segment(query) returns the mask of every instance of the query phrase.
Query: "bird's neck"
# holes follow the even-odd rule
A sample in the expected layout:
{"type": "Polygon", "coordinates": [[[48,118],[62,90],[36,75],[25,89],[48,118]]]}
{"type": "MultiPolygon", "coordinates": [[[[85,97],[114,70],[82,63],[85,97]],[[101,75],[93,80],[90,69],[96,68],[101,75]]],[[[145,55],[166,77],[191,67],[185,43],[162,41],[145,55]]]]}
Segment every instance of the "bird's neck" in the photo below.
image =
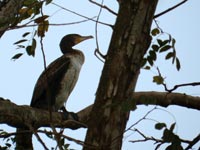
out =
{"type": "Polygon", "coordinates": [[[79,59],[83,64],[85,59],[83,52],[79,50],[75,49],[74,49],[70,48],[72,49],[67,49],[67,51],[65,51],[62,53],[68,57],[75,57],[79,59]]]}
{"type": "Polygon", "coordinates": [[[77,51],[71,47],[67,47],[69,48],[61,48],[61,50],[64,55],[70,53],[74,53],[72,52],[77,51]]]}

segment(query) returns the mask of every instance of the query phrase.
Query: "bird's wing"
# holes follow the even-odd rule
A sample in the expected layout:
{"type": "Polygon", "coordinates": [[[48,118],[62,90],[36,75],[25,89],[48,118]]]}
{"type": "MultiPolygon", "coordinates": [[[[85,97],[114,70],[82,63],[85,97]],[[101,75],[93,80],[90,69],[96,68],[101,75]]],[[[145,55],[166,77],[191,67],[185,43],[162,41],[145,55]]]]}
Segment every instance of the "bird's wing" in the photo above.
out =
{"type": "Polygon", "coordinates": [[[42,108],[47,109],[51,104],[51,106],[55,104],[55,96],[58,91],[60,87],[60,82],[62,79],[66,71],[69,67],[70,63],[70,59],[63,55],[50,64],[45,71],[43,71],[38,80],[35,86],[32,98],[31,105],[33,107],[42,108]],[[50,102],[50,104],[48,103],[50,102]],[[50,98],[50,101],[49,100],[50,98]]]}

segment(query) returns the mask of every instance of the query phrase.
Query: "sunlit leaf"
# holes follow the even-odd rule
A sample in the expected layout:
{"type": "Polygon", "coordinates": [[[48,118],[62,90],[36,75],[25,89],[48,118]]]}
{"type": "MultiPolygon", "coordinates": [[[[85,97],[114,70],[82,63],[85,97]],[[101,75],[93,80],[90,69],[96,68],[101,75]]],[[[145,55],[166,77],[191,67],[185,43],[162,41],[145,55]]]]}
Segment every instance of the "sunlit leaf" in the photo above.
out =
{"type": "Polygon", "coordinates": [[[45,36],[45,32],[49,31],[48,30],[49,24],[48,20],[43,21],[45,22],[39,24],[37,33],[39,37],[44,37],[45,36]]]}
{"type": "Polygon", "coordinates": [[[24,53],[19,53],[15,55],[10,59],[14,60],[19,59],[23,54],[24,53]]]}
{"type": "Polygon", "coordinates": [[[34,20],[35,23],[40,23],[44,22],[45,19],[49,17],[48,15],[44,15],[40,17],[39,17],[34,20]]]}
{"type": "Polygon", "coordinates": [[[163,84],[164,80],[162,76],[154,76],[153,78],[153,82],[154,82],[159,85],[162,84],[163,84]]]}
{"type": "Polygon", "coordinates": [[[152,36],[155,36],[159,34],[160,32],[161,31],[157,28],[154,28],[151,32],[152,36]]]}

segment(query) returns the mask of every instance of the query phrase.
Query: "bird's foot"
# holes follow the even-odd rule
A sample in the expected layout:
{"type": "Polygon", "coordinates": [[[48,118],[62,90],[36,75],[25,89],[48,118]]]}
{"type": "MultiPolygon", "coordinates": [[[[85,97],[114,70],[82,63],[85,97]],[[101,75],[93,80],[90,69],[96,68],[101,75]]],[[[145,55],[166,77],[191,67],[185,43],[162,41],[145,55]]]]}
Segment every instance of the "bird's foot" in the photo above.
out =
{"type": "Polygon", "coordinates": [[[76,113],[72,112],[68,112],[64,106],[62,107],[61,108],[62,112],[63,111],[62,115],[63,113],[63,119],[66,120],[73,119],[71,120],[79,121],[78,115],[76,113]]]}

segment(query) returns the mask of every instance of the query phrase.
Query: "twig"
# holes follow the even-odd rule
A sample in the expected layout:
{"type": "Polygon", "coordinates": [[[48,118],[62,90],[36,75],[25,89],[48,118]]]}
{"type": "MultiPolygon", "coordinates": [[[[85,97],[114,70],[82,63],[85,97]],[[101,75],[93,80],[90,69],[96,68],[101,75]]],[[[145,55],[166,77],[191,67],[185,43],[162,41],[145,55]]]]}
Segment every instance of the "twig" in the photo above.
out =
{"type": "Polygon", "coordinates": [[[139,142],[143,142],[151,140],[151,141],[155,141],[156,143],[161,142],[159,143],[163,143],[163,140],[157,139],[153,137],[148,137],[142,133],[142,132],[135,128],[133,131],[137,132],[140,136],[141,135],[144,139],[137,140],[129,141],[133,143],[139,142]]]}
{"type": "Polygon", "coordinates": [[[41,143],[45,150],[49,150],[45,144],[40,137],[36,131],[33,131],[34,134],[39,142],[41,143]]]}
{"type": "Polygon", "coordinates": [[[187,2],[187,0],[183,0],[183,1],[168,9],[158,14],[153,17],[154,19],[159,17],[169,12],[178,7],[186,2],[187,2]]]}
{"type": "Polygon", "coordinates": [[[196,143],[200,141],[200,134],[198,134],[197,137],[195,137],[185,149],[186,150],[188,150],[192,148],[196,143]]]}
{"type": "MultiPolygon", "coordinates": [[[[200,84],[200,82],[190,82],[192,83],[187,83],[175,85],[172,89],[168,89],[166,84],[164,83],[161,84],[164,86],[165,90],[166,91],[170,93],[174,91],[175,90],[180,87],[191,86],[199,86],[200,84]]],[[[162,76],[161,73],[158,67],[157,69],[159,76],[163,77],[162,76]]]]}
{"type": "Polygon", "coordinates": [[[118,14],[105,5],[100,4],[92,0],[89,0],[90,2],[100,7],[105,9],[109,12],[117,16],[118,14]]]}
{"type": "MultiPolygon", "coordinates": [[[[97,17],[97,18],[95,26],[95,39],[97,48],[95,49],[94,54],[98,59],[104,63],[104,62],[101,58],[105,59],[105,56],[101,53],[99,49],[98,38],[98,25],[100,16],[102,11],[102,7],[101,6],[97,17]],[[100,57],[97,55],[98,53],[100,56],[100,57]]],[[[104,0],[102,0],[101,5],[104,3],[104,0]]]]}
{"type": "MultiPolygon", "coordinates": [[[[92,21],[95,22],[97,21],[86,16],[80,14],[68,9],[57,4],[53,2],[52,3],[52,4],[63,9],[64,10],[65,10],[78,16],[92,21]]],[[[112,28],[113,26],[109,24],[101,22],[99,22],[100,24],[108,26],[112,28]]]]}
{"type": "Polygon", "coordinates": [[[133,124],[128,128],[120,135],[114,138],[112,141],[113,142],[116,140],[125,133],[130,130],[132,130],[130,129],[139,123],[143,120],[146,119],[146,118],[150,113],[156,109],[157,109],[156,105],[155,107],[146,113],[143,117],[133,124]]]}
{"type": "MultiPolygon", "coordinates": [[[[92,148],[96,148],[96,146],[89,144],[85,143],[84,141],[78,140],[74,138],[61,134],[60,135],[60,136],[65,138],[70,141],[72,141],[79,145],[84,146],[91,147],[92,148]]],[[[43,133],[44,133],[47,134],[45,133],[51,134],[55,134],[53,132],[49,131],[38,130],[38,132],[43,133]]]]}
{"type": "MultiPolygon", "coordinates": [[[[63,23],[59,23],[55,24],[57,23],[43,24],[42,23],[40,24],[45,26],[46,25],[53,26],[57,26],[72,25],[77,24],[89,21],[87,18],[86,20],[76,21],[77,22],[63,23]]],[[[7,30],[7,31],[11,30],[24,28],[27,27],[34,27],[39,25],[37,24],[33,24],[29,25],[29,23],[33,22],[35,20],[33,20],[29,22],[19,26],[15,26],[8,29],[7,30]]],[[[97,17],[95,17],[90,18],[93,19],[97,17]]]]}

